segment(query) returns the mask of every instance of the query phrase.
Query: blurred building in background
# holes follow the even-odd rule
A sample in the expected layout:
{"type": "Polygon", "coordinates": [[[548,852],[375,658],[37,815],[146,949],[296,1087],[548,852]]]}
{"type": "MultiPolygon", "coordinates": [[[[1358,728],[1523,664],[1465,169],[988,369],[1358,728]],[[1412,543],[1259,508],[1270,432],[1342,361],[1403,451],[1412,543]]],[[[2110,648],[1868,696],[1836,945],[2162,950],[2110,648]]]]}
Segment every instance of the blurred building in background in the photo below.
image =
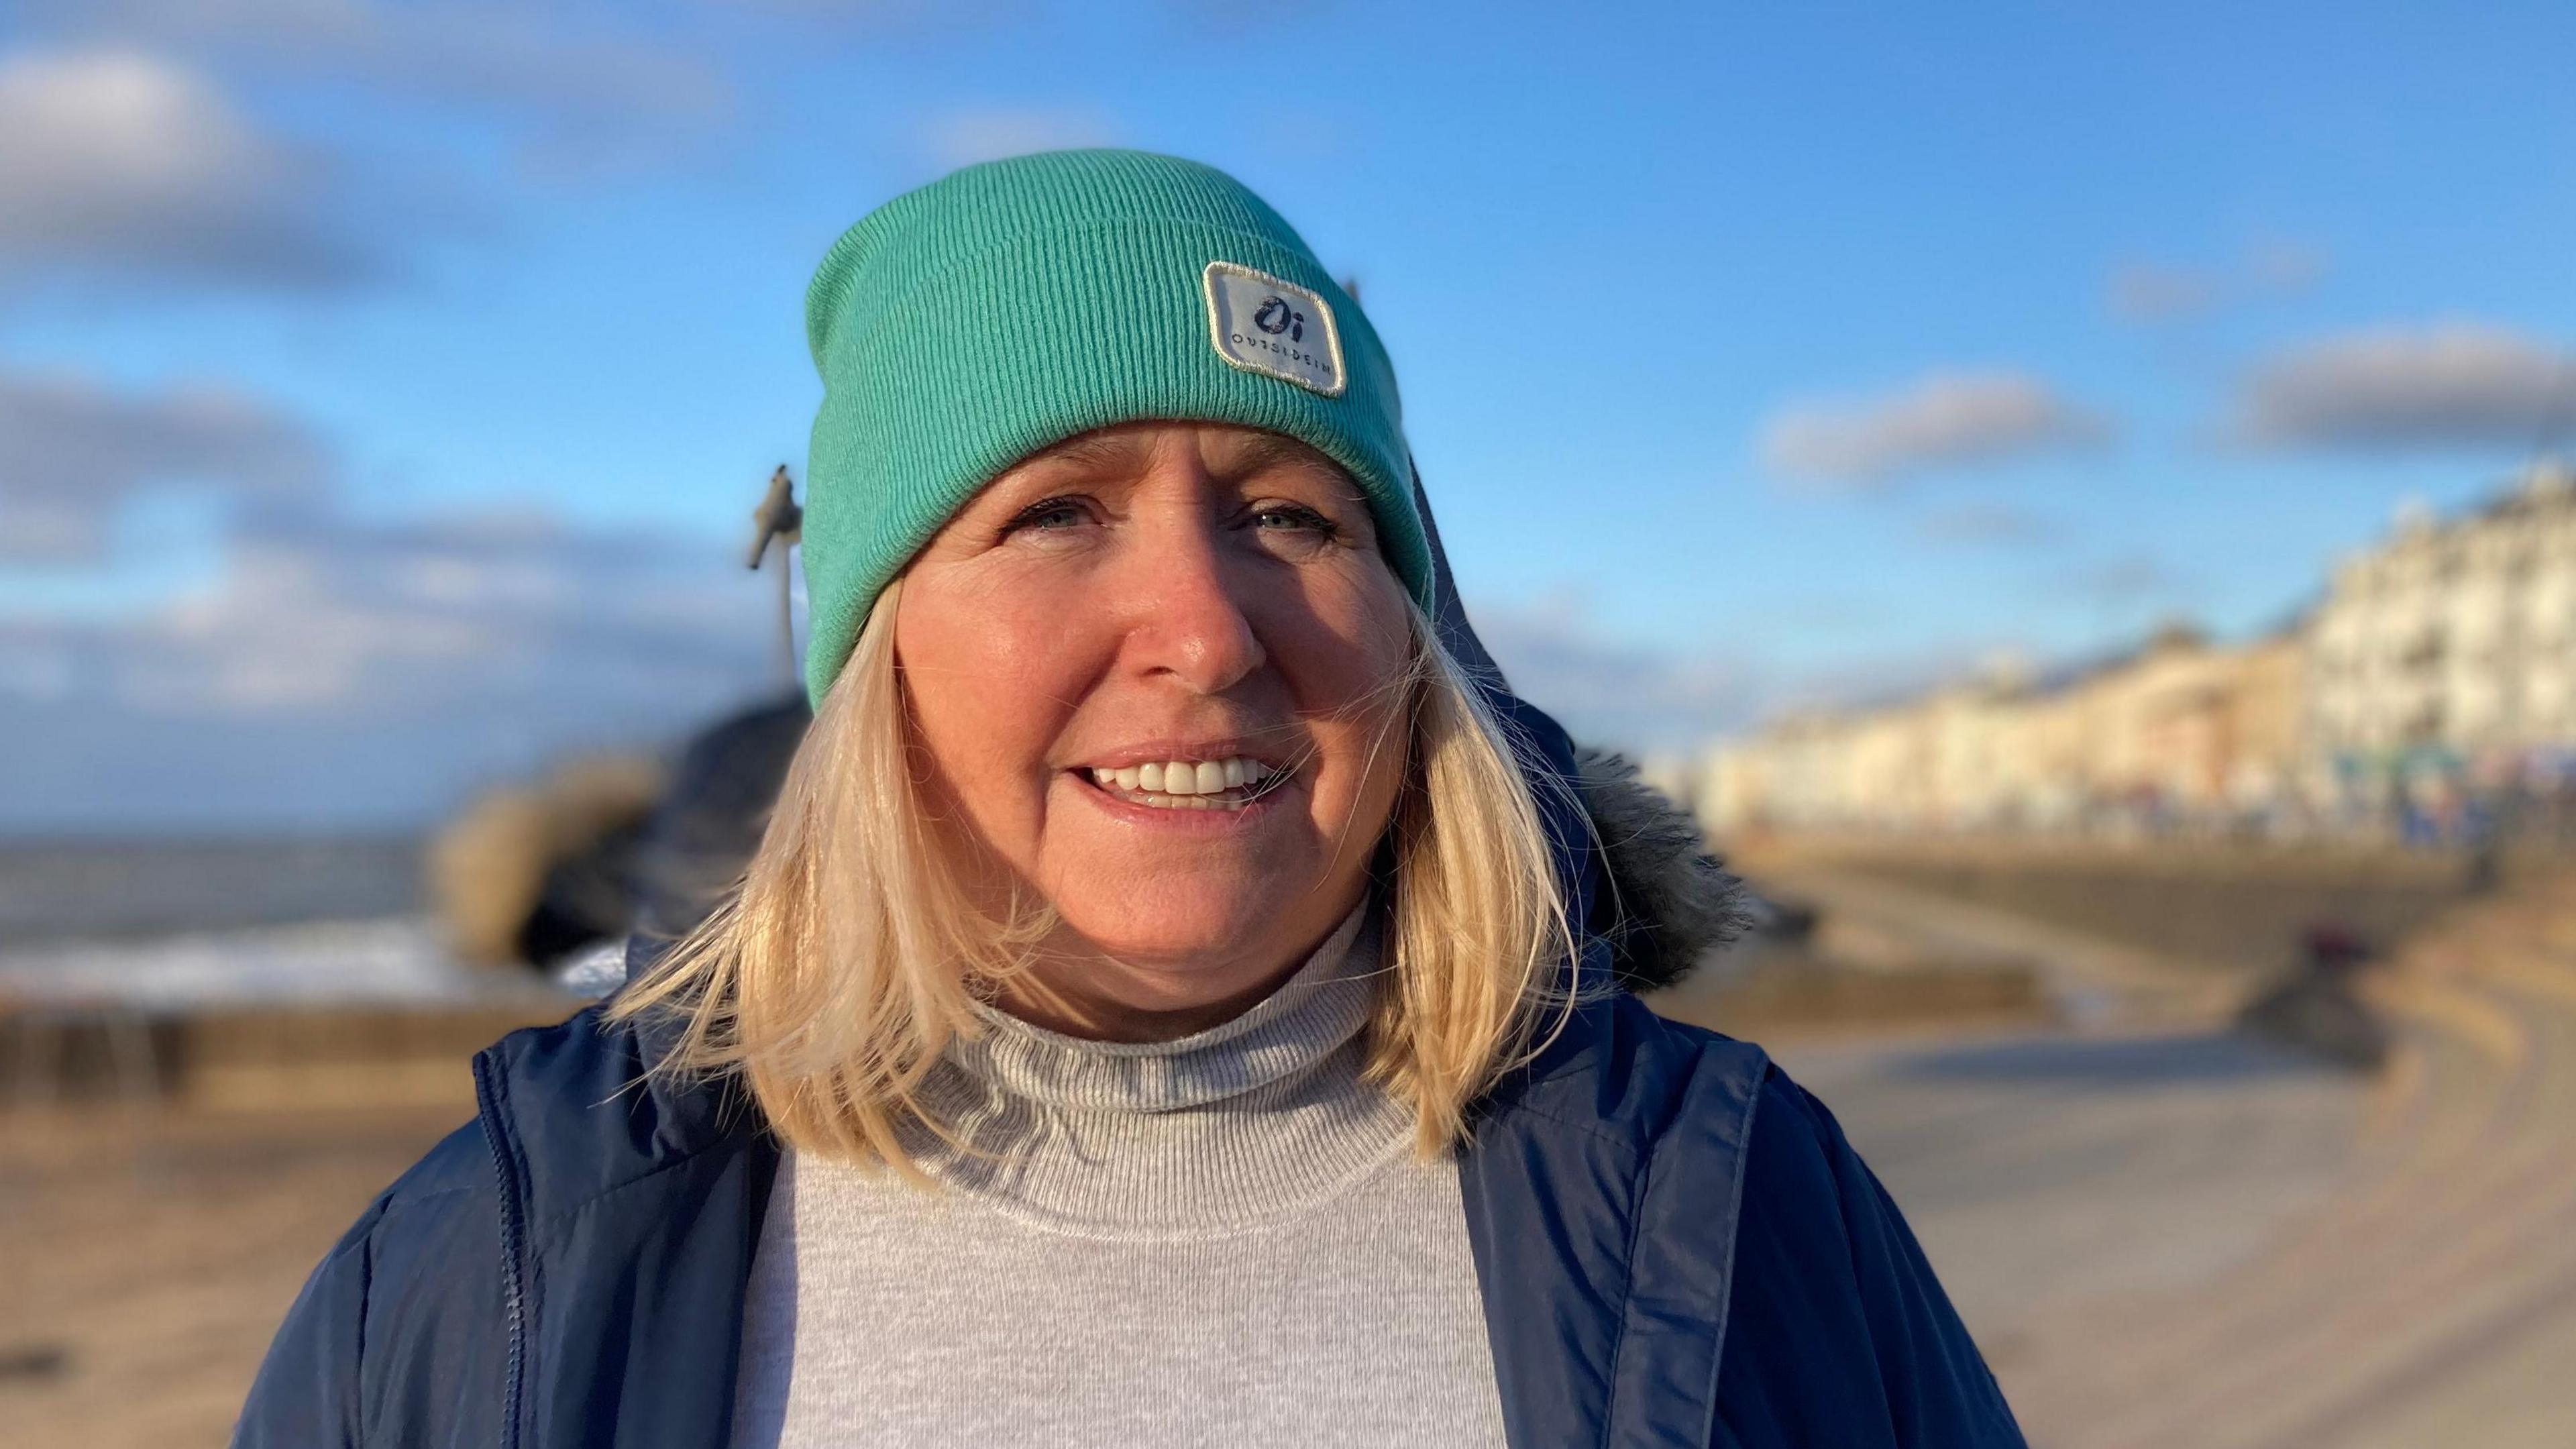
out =
{"type": "Polygon", "coordinates": [[[2125,656],[2050,677],[2006,669],[1885,706],[1791,717],[1666,775],[1694,798],[1712,830],[1793,829],[2391,836],[2461,841],[2509,829],[2563,835],[2576,825],[2576,473],[2546,462],[2476,512],[2448,522],[2411,510],[2382,544],[2339,564],[2322,604],[2293,624],[2243,646],[2216,645],[2185,625],[2169,626],[2125,656]]]}
{"type": "Polygon", "coordinates": [[[1790,719],[1749,740],[1723,745],[1708,758],[1694,787],[1703,815],[1722,831],[1761,825],[1899,830],[2062,830],[2122,823],[2153,826],[2166,816],[2219,817],[2261,808],[2279,797],[2298,763],[2300,639],[2288,632],[2240,649],[2215,646],[2193,630],[2174,625],[2125,656],[2055,678],[2031,678],[2002,673],[1880,709],[1790,719]]]}
{"type": "Polygon", "coordinates": [[[2339,761],[2371,762],[2425,748],[2467,753],[2563,749],[2576,742],[2576,474],[2559,464],[2534,469],[2519,488],[2467,517],[2443,524],[2418,509],[2403,519],[2387,545],[2342,562],[2314,625],[2309,657],[2310,724],[2316,748],[2339,761]]]}

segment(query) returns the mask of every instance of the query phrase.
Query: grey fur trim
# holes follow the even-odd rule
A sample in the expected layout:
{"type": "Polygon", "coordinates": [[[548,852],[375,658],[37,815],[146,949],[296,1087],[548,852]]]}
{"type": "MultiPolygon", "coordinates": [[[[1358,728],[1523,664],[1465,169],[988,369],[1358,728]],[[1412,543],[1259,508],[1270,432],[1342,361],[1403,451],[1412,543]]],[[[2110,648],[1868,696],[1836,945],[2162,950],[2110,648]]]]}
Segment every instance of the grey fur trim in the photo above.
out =
{"type": "Polygon", "coordinates": [[[1742,883],[1707,849],[1702,828],[1690,812],[1638,778],[1636,765],[1614,751],[1576,746],[1582,796],[1600,842],[1610,881],[1609,899],[1596,905],[1596,919],[1606,919],[1622,985],[1640,992],[1674,984],[1694,970],[1714,949],[1738,938],[1749,925],[1742,883]]]}

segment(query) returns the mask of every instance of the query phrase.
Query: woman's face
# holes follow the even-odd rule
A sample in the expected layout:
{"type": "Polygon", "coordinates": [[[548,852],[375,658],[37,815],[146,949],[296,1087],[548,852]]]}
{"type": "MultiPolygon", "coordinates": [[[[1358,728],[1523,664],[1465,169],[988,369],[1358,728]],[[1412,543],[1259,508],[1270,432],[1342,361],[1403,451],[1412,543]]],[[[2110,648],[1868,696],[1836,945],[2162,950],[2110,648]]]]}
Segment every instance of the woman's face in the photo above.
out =
{"type": "Polygon", "coordinates": [[[1052,1026],[1137,1037],[1193,1029],[1256,1000],[1355,905],[1406,768],[1404,675],[1410,648],[1404,592],[1380,553],[1366,500],[1338,468],[1304,444],[1248,427],[1149,421],[1092,432],[1022,460],[977,494],[908,566],[896,608],[895,644],[917,742],[990,888],[1017,880],[1050,901],[1065,923],[1039,974],[1052,1026]]]}

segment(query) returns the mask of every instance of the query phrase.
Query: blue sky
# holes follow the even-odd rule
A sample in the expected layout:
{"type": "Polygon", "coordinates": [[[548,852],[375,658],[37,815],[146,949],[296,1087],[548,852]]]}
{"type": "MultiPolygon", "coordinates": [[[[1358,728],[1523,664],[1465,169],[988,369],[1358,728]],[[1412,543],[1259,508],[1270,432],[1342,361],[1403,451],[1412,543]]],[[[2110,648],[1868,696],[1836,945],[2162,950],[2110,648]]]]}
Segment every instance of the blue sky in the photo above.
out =
{"type": "Polygon", "coordinates": [[[644,5],[22,0],[0,14],[0,412],[0,830],[274,827],[415,821],[577,747],[655,740],[778,678],[766,588],[732,558],[769,467],[801,460],[815,398],[796,309],[812,262],[869,206],[971,159],[1057,145],[1130,144],[1214,161],[1266,194],[1361,291],[1403,378],[1409,428],[1470,606],[1523,687],[1591,737],[1668,748],[1797,703],[1902,688],[2012,651],[2045,661],[2116,648],[2176,614],[2237,636],[2281,620],[2409,496],[2454,508],[2483,496],[2576,418],[2576,296],[2565,261],[2576,210],[2576,96],[2563,77],[2576,15],[2551,5],[1622,6],[679,0],[644,5]]]}

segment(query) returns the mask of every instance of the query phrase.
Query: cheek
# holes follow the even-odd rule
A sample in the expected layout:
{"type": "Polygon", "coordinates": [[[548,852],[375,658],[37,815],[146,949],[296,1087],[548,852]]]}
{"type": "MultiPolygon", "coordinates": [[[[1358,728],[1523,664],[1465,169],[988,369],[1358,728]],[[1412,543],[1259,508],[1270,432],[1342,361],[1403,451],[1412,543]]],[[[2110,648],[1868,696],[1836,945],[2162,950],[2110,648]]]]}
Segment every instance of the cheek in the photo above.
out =
{"type": "Polygon", "coordinates": [[[896,648],[919,741],[954,794],[988,830],[1031,808],[1046,779],[1045,754],[1061,722],[1056,702],[1071,697],[1066,682],[1051,676],[1066,667],[1060,631],[1050,632],[1046,621],[982,599],[958,608],[937,588],[915,590],[909,584],[897,619],[896,648]]]}
{"type": "Polygon", "coordinates": [[[1407,743],[1403,722],[1408,698],[1402,685],[1411,646],[1400,594],[1390,600],[1363,596],[1341,609],[1321,610],[1309,616],[1277,652],[1291,674],[1302,712],[1317,720],[1317,731],[1339,758],[1335,794],[1343,801],[1366,807],[1369,797],[1390,794],[1403,771],[1407,743]]]}
{"type": "Polygon", "coordinates": [[[1248,611],[1269,643],[1275,660],[1299,678],[1300,694],[1316,698],[1328,694],[1343,702],[1361,699],[1402,673],[1410,652],[1409,605],[1401,585],[1385,569],[1367,561],[1354,560],[1309,572],[1294,589],[1249,602],[1248,611]]]}

